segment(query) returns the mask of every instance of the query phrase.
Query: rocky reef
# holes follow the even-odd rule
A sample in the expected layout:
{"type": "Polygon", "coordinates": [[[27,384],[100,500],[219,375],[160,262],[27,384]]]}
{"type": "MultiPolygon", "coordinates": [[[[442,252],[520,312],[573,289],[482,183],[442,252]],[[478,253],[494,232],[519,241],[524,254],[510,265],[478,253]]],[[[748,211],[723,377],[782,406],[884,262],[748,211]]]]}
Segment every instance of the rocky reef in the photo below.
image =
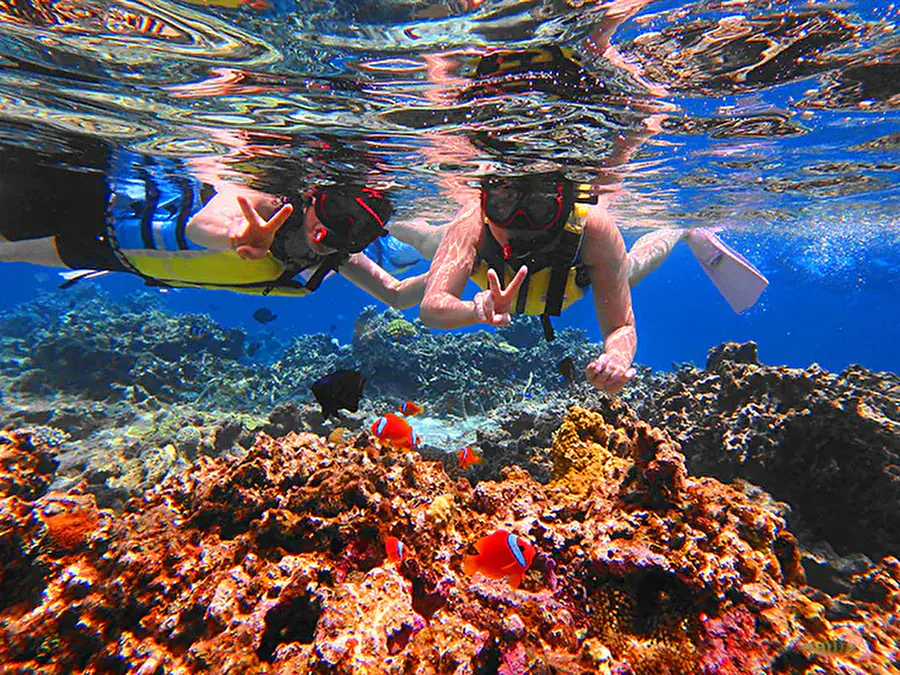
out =
{"type": "Polygon", "coordinates": [[[98,507],[93,496],[76,488],[64,493],[45,491],[56,468],[43,435],[9,432],[0,441],[0,552],[0,660],[7,672],[264,673],[705,673],[900,672],[900,562],[889,556],[849,580],[848,592],[832,595],[806,585],[797,542],[784,521],[784,506],[742,480],[729,484],[689,474],[678,442],[665,432],[633,417],[574,407],[560,420],[546,453],[551,478],[540,484],[520,467],[506,466],[497,481],[454,479],[451,465],[381,446],[365,432],[335,444],[308,432],[276,438],[261,433],[245,457],[203,457],[140,497],[129,500],[122,515],[98,507]],[[539,552],[521,587],[461,572],[461,559],[475,540],[501,527],[529,539],[539,552]],[[408,552],[402,563],[386,562],[385,537],[398,536],[408,552]]]}
{"type": "Polygon", "coordinates": [[[672,377],[656,379],[652,404],[640,407],[640,417],[667,430],[680,443],[694,473],[714,476],[728,483],[734,476],[749,480],[792,506],[794,522],[844,555],[860,551],[876,559],[900,549],[900,377],[890,373],[875,373],[854,365],[839,374],[830,373],[814,364],[805,369],[760,365],[756,343],[726,344],[711,350],[705,369],[685,366],[672,377]]]}
{"type": "Polygon", "coordinates": [[[350,344],[321,333],[267,346],[261,362],[258,336],[220,326],[205,315],[173,315],[146,292],[116,303],[92,290],[50,295],[0,314],[0,671],[15,673],[125,672],[158,673],[348,672],[571,673],[900,673],[897,612],[900,601],[900,377],[852,366],[841,373],[760,364],[755,343],[721,345],[712,350],[704,368],[683,364],[670,373],[646,370],[616,398],[563,379],[557,363],[570,356],[577,372],[601,349],[578,331],[563,330],[555,343],[544,342],[536,321],[518,321],[497,332],[435,333],[397,312],[367,308],[357,319],[350,344]],[[520,588],[462,572],[462,559],[479,539],[500,528],[532,541],[538,553],[520,588]],[[309,384],[336,368],[360,369],[368,379],[360,411],[328,422],[311,399],[309,384]],[[416,453],[383,448],[367,431],[373,420],[407,398],[425,406],[425,413],[410,420],[425,442],[416,453]],[[462,471],[453,451],[468,443],[484,462],[462,471]],[[401,539],[407,557],[397,565],[386,560],[388,536],[401,539]]]}

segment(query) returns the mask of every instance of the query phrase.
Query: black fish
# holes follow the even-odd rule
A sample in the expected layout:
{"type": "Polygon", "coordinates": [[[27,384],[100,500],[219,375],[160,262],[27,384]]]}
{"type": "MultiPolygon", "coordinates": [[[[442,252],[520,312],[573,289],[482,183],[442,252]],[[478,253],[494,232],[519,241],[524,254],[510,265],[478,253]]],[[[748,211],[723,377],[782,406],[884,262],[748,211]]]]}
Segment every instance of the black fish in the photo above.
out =
{"type": "Polygon", "coordinates": [[[261,344],[257,341],[253,341],[248,345],[246,349],[246,353],[248,357],[252,357],[260,350],[261,344]]]}
{"type": "Polygon", "coordinates": [[[569,355],[560,361],[557,365],[557,368],[559,372],[568,384],[574,384],[576,380],[575,369],[573,360],[569,355]]]}
{"type": "Polygon", "coordinates": [[[268,308],[260,308],[253,313],[253,318],[260,323],[268,323],[277,319],[277,315],[273,314],[268,308]]]}
{"type": "Polygon", "coordinates": [[[337,415],[338,409],[345,409],[351,412],[357,411],[365,380],[360,372],[347,370],[338,370],[323,377],[316,381],[311,387],[312,392],[322,409],[322,414],[327,418],[337,415]]]}

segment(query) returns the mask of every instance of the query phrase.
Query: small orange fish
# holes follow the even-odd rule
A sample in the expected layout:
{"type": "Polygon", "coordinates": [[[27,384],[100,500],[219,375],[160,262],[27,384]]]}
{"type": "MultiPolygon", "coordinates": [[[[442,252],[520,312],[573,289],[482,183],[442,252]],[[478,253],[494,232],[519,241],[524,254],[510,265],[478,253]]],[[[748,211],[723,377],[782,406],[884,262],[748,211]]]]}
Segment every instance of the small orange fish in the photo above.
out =
{"type": "Polygon", "coordinates": [[[483,463],[483,458],[469,446],[466,446],[459,450],[457,454],[458,464],[461,470],[466,470],[471,466],[483,463]]]}
{"type": "Polygon", "coordinates": [[[526,572],[532,564],[535,554],[535,549],[529,541],[505,530],[500,529],[481,539],[474,545],[479,555],[465,555],[463,559],[463,569],[466,574],[472,575],[476,572],[493,579],[508,578],[510,585],[513,589],[518,588],[526,572]]]}
{"type": "Polygon", "coordinates": [[[400,563],[405,557],[405,548],[402,542],[397,537],[389,536],[385,538],[385,547],[388,563],[400,563]]]}
{"type": "Polygon", "coordinates": [[[413,449],[418,448],[421,443],[421,439],[404,419],[392,413],[388,413],[371,425],[371,432],[381,441],[390,443],[394,447],[400,449],[413,449]]]}
{"type": "Polygon", "coordinates": [[[405,401],[399,405],[399,411],[404,415],[408,417],[414,416],[419,414],[423,412],[424,408],[421,406],[411,401],[405,401]]]}

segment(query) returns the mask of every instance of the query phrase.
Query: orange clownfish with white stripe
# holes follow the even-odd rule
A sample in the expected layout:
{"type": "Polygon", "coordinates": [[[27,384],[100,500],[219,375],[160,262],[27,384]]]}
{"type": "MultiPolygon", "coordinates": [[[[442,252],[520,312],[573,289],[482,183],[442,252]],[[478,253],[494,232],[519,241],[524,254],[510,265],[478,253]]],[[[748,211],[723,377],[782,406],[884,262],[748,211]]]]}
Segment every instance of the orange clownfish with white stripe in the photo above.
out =
{"type": "Polygon", "coordinates": [[[514,589],[518,588],[532,563],[536,552],[534,546],[526,539],[508,531],[501,529],[481,539],[475,545],[478,555],[465,555],[463,559],[463,571],[470,576],[477,572],[487,577],[495,579],[508,578],[510,586],[514,589]]]}
{"type": "Polygon", "coordinates": [[[406,556],[406,552],[404,544],[397,537],[389,536],[385,538],[385,549],[388,563],[400,563],[406,556]]]}
{"type": "Polygon", "coordinates": [[[423,406],[408,400],[398,405],[399,412],[408,417],[411,417],[422,413],[424,410],[423,406]]]}
{"type": "Polygon", "coordinates": [[[395,448],[403,450],[416,449],[421,445],[421,439],[404,419],[392,413],[388,413],[371,425],[371,432],[380,440],[391,445],[395,448]]]}
{"type": "Polygon", "coordinates": [[[483,458],[469,446],[465,446],[457,452],[458,465],[461,470],[466,470],[471,466],[483,463],[483,458]]]}

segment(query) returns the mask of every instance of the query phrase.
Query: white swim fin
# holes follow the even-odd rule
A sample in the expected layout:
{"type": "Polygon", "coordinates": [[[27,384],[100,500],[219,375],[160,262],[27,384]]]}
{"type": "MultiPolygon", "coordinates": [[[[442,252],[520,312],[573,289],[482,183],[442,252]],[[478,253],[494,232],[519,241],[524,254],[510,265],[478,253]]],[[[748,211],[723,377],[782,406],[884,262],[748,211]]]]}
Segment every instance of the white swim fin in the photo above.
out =
{"type": "Polygon", "coordinates": [[[704,228],[698,228],[691,231],[686,240],[696,258],[705,272],[735,312],[738,313],[753,306],[768,285],[768,280],[748,261],[743,256],[723,242],[714,232],[704,228]]]}

